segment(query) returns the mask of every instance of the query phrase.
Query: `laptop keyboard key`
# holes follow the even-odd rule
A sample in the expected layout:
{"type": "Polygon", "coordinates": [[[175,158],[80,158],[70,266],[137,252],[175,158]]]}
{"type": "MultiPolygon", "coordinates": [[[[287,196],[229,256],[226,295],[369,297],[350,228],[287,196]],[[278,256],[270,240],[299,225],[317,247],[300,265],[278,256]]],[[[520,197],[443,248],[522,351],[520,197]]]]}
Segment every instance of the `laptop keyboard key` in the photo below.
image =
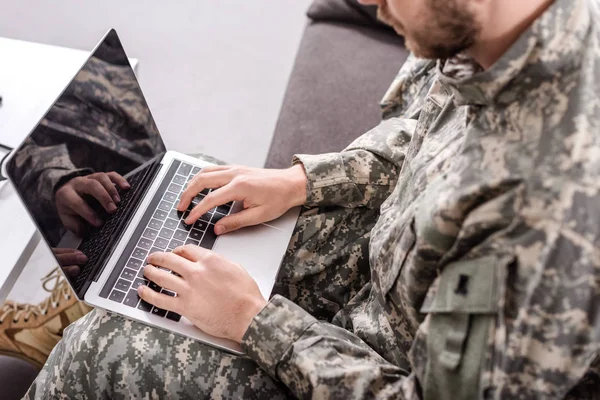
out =
{"type": "Polygon", "coordinates": [[[179,175],[175,175],[171,181],[177,184],[182,185],[186,183],[186,177],[179,175]]]}
{"type": "Polygon", "coordinates": [[[224,214],[228,214],[230,210],[230,206],[226,205],[221,205],[219,206],[218,206],[216,211],[221,213],[224,214]]]}
{"type": "Polygon", "coordinates": [[[182,185],[174,184],[176,183],[171,183],[168,188],[168,191],[172,192],[177,193],[181,192],[182,188],[182,185]]]}
{"type": "Polygon", "coordinates": [[[150,282],[148,286],[153,290],[160,293],[160,292],[162,288],[155,283],[154,282],[150,282]]]}
{"type": "Polygon", "coordinates": [[[173,237],[174,232],[172,229],[164,228],[159,232],[160,237],[167,239],[171,239],[172,235],[173,237]]]}
{"type": "Polygon", "coordinates": [[[164,249],[168,246],[169,242],[168,240],[160,237],[156,239],[154,243],[154,247],[156,247],[160,249],[164,249]]]}
{"type": "Polygon", "coordinates": [[[123,304],[130,307],[136,307],[140,299],[138,295],[136,290],[130,290],[126,297],[125,298],[122,303],[123,304]]]}
{"type": "Polygon", "coordinates": [[[144,311],[149,312],[150,312],[153,306],[149,303],[143,300],[141,300],[137,308],[144,311]]]}
{"type": "Polygon", "coordinates": [[[194,228],[200,231],[205,231],[208,226],[208,223],[209,222],[198,219],[194,224],[194,228]]]}
{"type": "Polygon", "coordinates": [[[159,248],[155,247],[153,247],[149,252],[149,254],[148,255],[159,252],[162,252],[163,250],[159,248]]]}
{"type": "Polygon", "coordinates": [[[194,177],[198,172],[200,172],[201,168],[199,167],[194,167],[191,172],[194,177]]]}
{"type": "Polygon", "coordinates": [[[182,241],[186,240],[188,235],[188,234],[186,231],[176,230],[174,235],[174,239],[176,239],[182,241]]]}
{"type": "Polygon", "coordinates": [[[175,248],[183,245],[185,243],[182,241],[173,239],[170,243],[169,242],[168,248],[175,249],[175,248]]]}
{"type": "Polygon", "coordinates": [[[197,246],[199,245],[199,241],[198,240],[190,239],[192,238],[188,239],[187,239],[185,243],[186,245],[190,244],[188,245],[193,245],[197,246]]]}
{"type": "Polygon", "coordinates": [[[177,195],[171,192],[166,192],[164,196],[163,197],[164,200],[171,202],[175,202],[177,199],[177,195]]]}
{"type": "Polygon", "coordinates": [[[172,229],[176,229],[179,223],[178,221],[170,218],[168,218],[165,223],[164,226],[167,228],[172,229]]]}
{"type": "Polygon", "coordinates": [[[131,258],[130,258],[127,263],[126,266],[132,269],[136,270],[140,268],[142,264],[142,262],[138,260],[131,258]]]}
{"type": "Polygon", "coordinates": [[[153,216],[153,218],[163,221],[165,220],[168,214],[166,211],[160,210],[156,210],[156,211],[153,216]]]}
{"type": "Polygon", "coordinates": [[[171,202],[164,201],[164,200],[160,202],[158,206],[158,209],[169,212],[173,205],[171,202]]]}
{"type": "Polygon", "coordinates": [[[131,285],[131,283],[125,280],[121,279],[119,279],[116,284],[114,289],[118,289],[120,291],[127,292],[129,289],[131,285]]]}
{"type": "Polygon", "coordinates": [[[154,230],[150,228],[148,228],[144,231],[143,236],[149,239],[154,240],[158,235],[158,231],[154,230]]]}
{"type": "Polygon", "coordinates": [[[192,229],[189,234],[189,238],[192,239],[200,241],[202,239],[203,233],[204,232],[194,229],[192,229]]]}
{"type": "Polygon", "coordinates": [[[181,315],[178,314],[173,312],[169,311],[166,316],[167,319],[177,322],[179,322],[181,318],[181,315]]]}
{"type": "Polygon", "coordinates": [[[162,222],[158,220],[152,218],[148,224],[148,228],[149,227],[156,230],[160,230],[162,227],[162,222]]]}
{"type": "Polygon", "coordinates": [[[217,236],[214,232],[214,228],[212,224],[211,225],[206,231],[202,240],[200,244],[201,247],[211,250],[212,249],[217,238],[217,236]]]}
{"type": "Polygon", "coordinates": [[[177,172],[177,173],[187,177],[190,173],[193,167],[192,165],[186,163],[182,163],[179,168],[177,172]]]}
{"type": "Polygon", "coordinates": [[[216,223],[217,222],[221,219],[225,217],[226,216],[218,212],[215,212],[211,220],[212,223],[216,223]]]}
{"type": "Polygon", "coordinates": [[[132,281],[136,278],[137,271],[132,270],[128,268],[124,268],[123,272],[121,273],[121,277],[127,280],[132,281]]]}
{"type": "Polygon", "coordinates": [[[184,231],[189,231],[192,227],[194,225],[190,225],[186,224],[182,219],[179,223],[179,229],[186,230],[184,231]]]}
{"type": "Polygon", "coordinates": [[[140,247],[147,250],[151,248],[153,243],[152,240],[145,238],[141,238],[139,242],[138,243],[138,247],[140,247]]]}
{"type": "Polygon", "coordinates": [[[148,285],[148,281],[144,279],[137,279],[133,282],[132,289],[138,290],[137,289],[139,286],[148,285]]]}
{"type": "Polygon", "coordinates": [[[154,306],[151,312],[153,314],[162,317],[164,317],[167,312],[166,310],[160,309],[154,306]]]}
{"type": "Polygon", "coordinates": [[[204,189],[199,193],[206,196],[210,191],[210,189],[206,188],[207,189],[204,189]]]}
{"type": "Polygon", "coordinates": [[[178,221],[180,221],[179,220],[183,214],[183,212],[181,212],[174,208],[169,213],[169,218],[172,218],[178,221]]]}
{"type": "Polygon", "coordinates": [[[135,249],[132,255],[132,257],[134,257],[140,260],[144,260],[146,258],[148,251],[140,248],[139,247],[135,249]]]}
{"type": "Polygon", "coordinates": [[[117,290],[112,290],[112,291],[110,294],[109,299],[118,303],[121,303],[125,297],[125,293],[121,292],[117,290]]]}

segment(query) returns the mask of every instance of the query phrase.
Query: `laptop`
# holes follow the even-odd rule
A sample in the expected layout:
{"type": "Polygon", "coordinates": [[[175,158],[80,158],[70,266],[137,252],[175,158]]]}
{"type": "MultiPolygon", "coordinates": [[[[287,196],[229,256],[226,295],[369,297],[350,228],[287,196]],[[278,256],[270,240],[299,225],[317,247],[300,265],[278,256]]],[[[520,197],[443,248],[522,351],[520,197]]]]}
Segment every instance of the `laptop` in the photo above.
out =
{"type": "MultiPolygon", "coordinates": [[[[153,119],[138,82],[115,30],[110,30],[92,52],[88,59],[21,145],[14,150],[5,164],[6,173],[77,297],[90,305],[120,314],[140,322],[190,337],[219,348],[238,354],[242,353],[239,344],[205,334],[184,317],[152,306],[138,298],[136,288],[140,285],[148,285],[154,290],[171,295],[177,295],[148,281],[142,276],[148,255],[157,251],[170,251],[184,243],[212,250],[245,267],[257,282],[263,296],[269,297],[299,214],[299,208],[292,209],[277,220],[218,236],[214,232],[215,223],[226,216],[240,211],[244,207],[237,202],[220,205],[199,218],[192,226],[183,222],[191,208],[213,189],[205,189],[195,197],[187,212],[180,212],[176,209],[181,195],[193,177],[212,163],[184,154],[167,150],[153,119]],[[81,182],[113,185],[113,176],[122,176],[130,186],[119,188],[117,210],[109,212],[100,204],[92,186],[83,186],[69,196],[57,195],[57,190],[70,182],[81,182]],[[84,262],[74,256],[80,251],[86,256],[84,262]],[[98,219],[93,223],[88,222],[90,212],[98,219]]],[[[200,127],[189,135],[205,135],[200,127]]]]}

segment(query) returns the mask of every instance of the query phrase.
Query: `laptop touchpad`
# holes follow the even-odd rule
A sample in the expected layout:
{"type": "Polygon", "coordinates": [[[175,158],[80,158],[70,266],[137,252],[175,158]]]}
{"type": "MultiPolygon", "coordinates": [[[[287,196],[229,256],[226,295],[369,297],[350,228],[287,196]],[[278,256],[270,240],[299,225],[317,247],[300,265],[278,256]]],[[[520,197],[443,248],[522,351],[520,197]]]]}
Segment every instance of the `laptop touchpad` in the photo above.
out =
{"type": "Polygon", "coordinates": [[[262,225],[244,228],[238,231],[225,234],[218,239],[213,250],[230,260],[243,266],[256,281],[264,297],[268,299],[272,289],[280,264],[287,249],[290,237],[280,230],[266,225],[262,225]]]}

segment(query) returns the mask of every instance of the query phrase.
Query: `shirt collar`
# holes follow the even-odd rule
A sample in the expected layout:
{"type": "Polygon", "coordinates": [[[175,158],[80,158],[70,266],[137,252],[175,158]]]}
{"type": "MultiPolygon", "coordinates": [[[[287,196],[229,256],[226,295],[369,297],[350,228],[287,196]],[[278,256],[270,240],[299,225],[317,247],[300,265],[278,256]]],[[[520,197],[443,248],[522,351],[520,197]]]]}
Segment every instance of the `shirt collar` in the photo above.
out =
{"type": "Polygon", "coordinates": [[[529,68],[527,72],[531,78],[553,75],[572,62],[567,55],[580,53],[584,44],[584,38],[590,26],[590,11],[588,7],[588,0],[556,0],[519,38],[499,60],[489,70],[472,73],[467,76],[450,75],[445,67],[447,63],[455,64],[450,68],[455,70],[462,65],[466,69],[472,69],[472,61],[459,58],[452,60],[439,60],[437,64],[437,71],[440,81],[454,94],[454,100],[457,105],[489,105],[502,100],[501,95],[513,79],[527,67],[538,64],[541,68],[529,68]]]}

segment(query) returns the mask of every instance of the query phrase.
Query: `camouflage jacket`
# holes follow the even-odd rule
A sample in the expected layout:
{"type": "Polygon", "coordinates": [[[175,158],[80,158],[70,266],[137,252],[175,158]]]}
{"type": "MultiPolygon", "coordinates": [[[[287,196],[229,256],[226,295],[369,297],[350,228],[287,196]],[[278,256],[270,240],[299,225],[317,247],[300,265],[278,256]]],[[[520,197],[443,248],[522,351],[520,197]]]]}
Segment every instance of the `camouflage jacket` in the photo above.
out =
{"type": "Polygon", "coordinates": [[[249,356],[301,398],[357,398],[454,399],[467,398],[598,398],[600,394],[600,100],[600,37],[597,23],[600,17],[595,0],[557,0],[488,71],[479,71],[463,58],[436,62],[411,59],[405,64],[383,101],[386,120],[340,153],[315,156],[299,155],[296,161],[304,164],[309,180],[307,205],[339,205],[349,207],[381,207],[381,217],[372,232],[370,255],[372,280],[330,324],[317,320],[296,305],[276,295],[253,321],[241,344],[249,356]]]}

